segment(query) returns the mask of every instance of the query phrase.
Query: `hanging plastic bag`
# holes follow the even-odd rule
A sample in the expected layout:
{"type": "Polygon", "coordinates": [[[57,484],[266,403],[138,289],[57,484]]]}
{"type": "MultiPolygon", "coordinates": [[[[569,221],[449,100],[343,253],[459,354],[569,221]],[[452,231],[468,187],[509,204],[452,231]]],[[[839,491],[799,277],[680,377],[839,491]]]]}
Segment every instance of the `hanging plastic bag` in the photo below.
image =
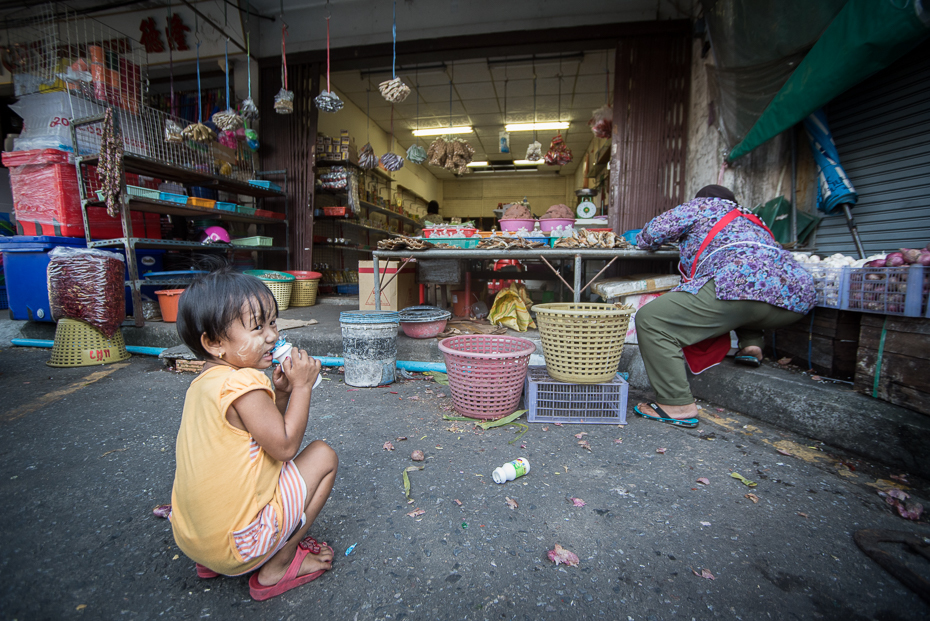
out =
{"type": "Polygon", "coordinates": [[[323,90],[314,100],[317,107],[321,112],[333,113],[337,112],[344,107],[344,103],[334,92],[323,90]]]}
{"type": "Polygon", "coordinates": [[[542,144],[537,141],[535,141],[528,146],[525,159],[529,161],[539,161],[542,157],[541,148],[542,144]]]}
{"type": "Polygon", "coordinates": [[[82,320],[102,331],[108,338],[112,337],[125,318],[125,301],[124,264],[121,256],[106,251],[59,246],[48,252],[47,282],[51,315],[54,320],[65,318],[82,320]]]}
{"type": "Polygon", "coordinates": [[[588,123],[591,128],[594,135],[599,138],[605,139],[611,137],[612,133],[612,123],[613,111],[611,106],[605,104],[593,112],[592,117],[588,123]]]}
{"type": "Polygon", "coordinates": [[[247,145],[250,150],[255,151],[259,150],[259,138],[256,130],[252,129],[246,129],[244,133],[247,145]]]}
{"type": "Polygon", "coordinates": [[[411,89],[399,78],[395,78],[385,81],[379,84],[379,91],[386,100],[391,103],[401,103],[409,96],[411,89]]]}
{"type": "Polygon", "coordinates": [[[560,132],[551,141],[550,147],[545,156],[545,161],[547,165],[556,165],[560,166],[568,164],[572,161],[572,152],[565,144],[560,132]]]}
{"type": "Polygon", "coordinates": [[[389,172],[395,172],[404,166],[404,158],[392,152],[388,152],[381,156],[380,161],[382,167],[389,172]]]}
{"type": "Polygon", "coordinates": [[[420,164],[427,160],[427,152],[422,146],[415,144],[410,147],[407,151],[407,160],[415,164],[420,164]]]}
{"type": "Polygon", "coordinates": [[[274,109],[279,114],[289,114],[293,113],[294,105],[294,93],[283,88],[282,87],[274,98],[274,109]]]}
{"type": "Polygon", "coordinates": [[[373,169],[378,166],[379,158],[374,153],[373,147],[368,143],[366,143],[359,152],[359,166],[364,169],[373,169]]]}
{"type": "Polygon", "coordinates": [[[183,143],[184,139],[182,135],[183,130],[179,124],[170,118],[165,121],[164,129],[165,143],[183,143]]]}
{"type": "Polygon", "coordinates": [[[243,126],[243,120],[233,109],[227,109],[227,110],[215,113],[211,118],[212,122],[221,130],[228,131],[234,131],[243,126]]]}
{"type": "Polygon", "coordinates": [[[245,120],[253,121],[259,119],[259,112],[257,107],[251,97],[248,97],[242,101],[239,108],[239,115],[245,120]]]}
{"type": "Polygon", "coordinates": [[[223,146],[234,150],[237,146],[236,132],[234,131],[223,131],[219,133],[218,140],[219,144],[223,146]]]}

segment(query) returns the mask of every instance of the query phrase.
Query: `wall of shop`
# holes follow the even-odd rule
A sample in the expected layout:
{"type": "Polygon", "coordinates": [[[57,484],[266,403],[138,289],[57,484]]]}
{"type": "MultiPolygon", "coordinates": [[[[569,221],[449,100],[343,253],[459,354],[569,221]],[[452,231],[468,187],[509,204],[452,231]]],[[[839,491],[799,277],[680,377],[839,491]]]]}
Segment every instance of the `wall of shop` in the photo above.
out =
{"type": "MultiPolygon", "coordinates": [[[[701,59],[702,39],[695,39],[693,43],[690,106],[688,125],[688,144],[685,197],[693,197],[698,190],[706,185],[719,183],[732,189],[742,205],[751,208],[780,196],[791,198],[791,153],[789,132],[785,132],[726,167],[721,171],[727,152],[727,146],[715,123],[712,90],[709,86],[706,65],[713,62],[711,53],[701,59]]],[[[817,190],[815,165],[803,132],[799,132],[797,139],[797,204],[801,211],[811,212],[815,210],[817,190]]]]}
{"type": "MultiPolygon", "coordinates": [[[[346,129],[354,140],[357,150],[361,149],[369,140],[377,156],[387,153],[391,145],[391,136],[374,123],[368,123],[367,116],[343,94],[337,91],[335,91],[345,103],[345,107],[336,114],[318,113],[318,133],[338,138],[341,130],[346,129]]],[[[395,181],[428,200],[439,200],[442,195],[442,182],[430,173],[425,164],[418,165],[406,161],[404,167],[392,175],[395,181]]],[[[406,149],[410,146],[395,142],[394,152],[405,156],[406,149]]]]}
{"type": "Polygon", "coordinates": [[[441,213],[444,217],[457,216],[465,218],[494,217],[492,210],[497,208],[499,203],[519,202],[525,197],[528,201],[535,215],[540,216],[553,204],[563,203],[574,206],[575,202],[574,189],[574,177],[536,174],[529,173],[516,176],[443,181],[443,197],[440,201],[441,213]]]}

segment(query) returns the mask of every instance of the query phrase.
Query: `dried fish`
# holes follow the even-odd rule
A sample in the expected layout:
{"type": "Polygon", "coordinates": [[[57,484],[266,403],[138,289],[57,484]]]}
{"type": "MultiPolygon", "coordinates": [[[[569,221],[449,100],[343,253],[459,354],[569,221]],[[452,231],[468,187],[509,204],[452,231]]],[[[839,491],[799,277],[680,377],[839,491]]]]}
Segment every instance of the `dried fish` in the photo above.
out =
{"type": "Polygon", "coordinates": [[[400,250],[404,249],[415,250],[424,250],[436,247],[431,242],[401,235],[395,237],[379,241],[378,246],[378,250],[400,250]]]}
{"type": "Polygon", "coordinates": [[[215,141],[217,137],[214,131],[202,123],[196,123],[187,126],[182,132],[183,137],[193,141],[206,144],[215,141]]]}

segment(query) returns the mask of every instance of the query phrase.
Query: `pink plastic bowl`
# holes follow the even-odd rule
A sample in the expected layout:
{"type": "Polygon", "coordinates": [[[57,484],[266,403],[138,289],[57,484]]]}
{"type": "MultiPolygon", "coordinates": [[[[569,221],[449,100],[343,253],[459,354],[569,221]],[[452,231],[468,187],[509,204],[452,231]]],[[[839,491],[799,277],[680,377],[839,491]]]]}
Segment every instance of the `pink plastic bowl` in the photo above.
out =
{"type": "Polygon", "coordinates": [[[540,228],[542,232],[551,232],[554,228],[559,227],[565,228],[573,226],[575,221],[574,218],[552,218],[548,219],[540,219],[540,228]]]}
{"type": "Polygon", "coordinates": [[[437,337],[445,328],[448,320],[446,319],[429,322],[400,322],[401,327],[405,335],[411,338],[423,339],[437,337]]]}
{"type": "Polygon", "coordinates": [[[500,226],[502,231],[513,232],[517,232],[522,228],[530,232],[534,230],[536,220],[531,218],[525,219],[503,219],[499,220],[500,226]]]}

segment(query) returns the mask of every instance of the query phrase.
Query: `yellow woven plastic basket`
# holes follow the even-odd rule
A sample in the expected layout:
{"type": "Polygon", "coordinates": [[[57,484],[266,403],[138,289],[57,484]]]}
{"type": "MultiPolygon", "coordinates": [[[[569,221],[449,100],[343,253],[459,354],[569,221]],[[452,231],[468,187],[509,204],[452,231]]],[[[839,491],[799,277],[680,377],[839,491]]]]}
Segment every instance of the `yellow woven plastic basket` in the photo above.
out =
{"type": "Polygon", "coordinates": [[[288,309],[295,277],[288,273],[271,270],[248,270],[243,273],[259,278],[271,291],[277,303],[279,312],[288,309]]]}
{"type": "Polygon", "coordinates": [[[52,367],[78,367],[108,364],[129,359],[130,355],[126,349],[121,331],[117,330],[111,338],[107,338],[100,330],[83,321],[66,318],[58,320],[51,358],[46,364],[52,367]]]}
{"type": "Polygon", "coordinates": [[[564,382],[588,384],[606,382],[615,377],[622,352],[629,321],[634,311],[633,307],[619,307],[613,304],[599,303],[549,303],[533,305],[542,341],[547,370],[551,377],[564,382]]]}
{"type": "Polygon", "coordinates": [[[296,307],[303,307],[315,305],[318,291],[319,279],[309,280],[301,280],[299,279],[294,282],[291,293],[290,301],[290,305],[296,307]]]}

